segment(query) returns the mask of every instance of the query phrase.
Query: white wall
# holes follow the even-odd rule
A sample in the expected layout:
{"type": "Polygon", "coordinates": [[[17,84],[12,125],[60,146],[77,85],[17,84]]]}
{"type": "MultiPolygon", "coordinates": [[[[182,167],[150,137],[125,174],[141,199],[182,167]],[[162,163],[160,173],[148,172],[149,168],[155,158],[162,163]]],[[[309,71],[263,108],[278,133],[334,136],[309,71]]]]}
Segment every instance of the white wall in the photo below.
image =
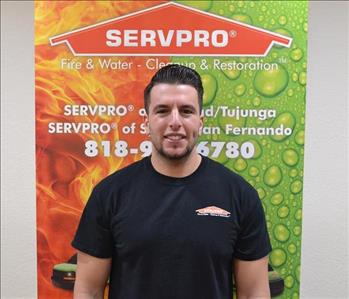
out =
{"type": "MultiPolygon", "coordinates": [[[[348,285],[348,100],[348,2],[315,1],[310,3],[309,18],[309,56],[306,132],[303,231],[302,254],[301,297],[319,299],[349,298],[348,285]]],[[[36,298],[36,254],[35,231],[35,173],[34,154],[35,146],[34,131],[34,54],[33,3],[8,1],[1,3],[1,158],[2,165],[1,174],[1,298],[36,298]]]]}

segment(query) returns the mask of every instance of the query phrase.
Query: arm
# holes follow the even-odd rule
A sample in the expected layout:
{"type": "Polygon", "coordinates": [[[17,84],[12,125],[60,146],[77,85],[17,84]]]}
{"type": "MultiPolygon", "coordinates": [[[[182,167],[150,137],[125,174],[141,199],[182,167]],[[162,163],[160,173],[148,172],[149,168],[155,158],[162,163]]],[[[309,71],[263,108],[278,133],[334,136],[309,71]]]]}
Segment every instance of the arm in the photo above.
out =
{"type": "Polygon", "coordinates": [[[245,261],[237,259],[234,260],[234,272],[235,282],[237,290],[237,299],[269,299],[270,295],[268,275],[268,256],[254,261],[245,261]]]}
{"type": "Polygon", "coordinates": [[[111,265],[111,258],[97,258],[82,252],[78,250],[77,259],[77,264],[76,279],[74,287],[74,299],[102,299],[104,295],[104,290],[109,276],[111,265]]]}

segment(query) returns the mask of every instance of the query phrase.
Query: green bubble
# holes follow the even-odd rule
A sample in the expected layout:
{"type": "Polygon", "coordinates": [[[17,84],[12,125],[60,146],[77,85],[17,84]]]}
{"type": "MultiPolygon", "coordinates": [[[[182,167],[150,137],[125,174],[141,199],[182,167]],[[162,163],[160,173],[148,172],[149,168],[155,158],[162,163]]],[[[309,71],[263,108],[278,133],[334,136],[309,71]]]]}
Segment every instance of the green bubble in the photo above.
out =
{"type": "Polygon", "coordinates": [[[286,16],[283,15],[279,17],[278,21],[280,25],[285,25],[287,23],[287,19],[286,16]]]}
{"type": "Polygon", "coordinates": [[[298,74],[296,73],[292,73],[292,77],[291,75],[292,79],[292,81],[297,82],[298,80],[298,74]]]}
{"type": "Polygon", "coordinates": [[[269,258],[270,258],[270,263],[271,261],[272,266],[276,267],[280,267],[281,266],[286,262],[286,258],[287,258],[286,254],[284,250],[280,248],[277,248],[273,250],[272,251],[269,258]]]}
{"type": "Polygon", "coordinates": [[[284,281],[286,287],[288,288],[292,288],[294,284],[294,278],[290,275],[286,277],[284,281]]]}
{"type": "Polygon", "coordinates": [[[282,179],[282,174],[281,169],[276,165],[272,165],[274,166],[270,166],[266,171],[264,175],[264,183],[271,187],[277,186],[281,181],[282,179]]]}
{"type": "Polygon", "coordinates": [[[285,164],[289,166],[293,166],[297,164],[299,159],[298,155],[296,151],[292,149],[288,149],[284,151],[282,155],[282,159],[285,164]]]}
{"type": "Polygon", "coordinates": [[[253,166],[252,165],[249,169],[249,175],[254,177],[258,175],[259,173],[259,169],[257,167],[253,166]]]}
{"type": "Polygon", "coordinates": [[[295,167],[294,169],[291,169],[289,173],[289,176],[293,178],[297,176],[298,175],[298,171],[295,167]]]}
{"type": "Polygon", "coordinates": [[[287,206],[283,206],[279,208],[277,213],[280,218],[286,218],[289,214],[289,208],[287,206]]]}
{"type": "Polygon", "coordinates": [[[246,93],[246,86],[244,84],[240,84],[238,85],[234,88],[234,92],[237,96],[241,96],[244,95],[245,91],[246,93]]]}
{"type": "Polygon", "coordinates": [[[238,1],[238,7],[240,8],[244,7],[244,1],[238,1]]]}
{"type": "MultiPolygon", "coordinates": [[[[272,124],[272,127],[275,129],[282,126],[284,127],[284,129],[285,131],[287,127],[288,128],[292,130],[295,126],[296,122],[295,117],[289,112],[285,112],[278,115],[274,120],[272,124]]],[[[282,141],[289,137],[291,135],[287,135],[286,134],[282,135],[271,135],[270,138],[275,141],[282,141]]]]}
{"type": "Polygon", "coordinates": [[[261,104],[261,99],[259,97],[255,97],[252,101],[253,105],[257,107],[261,104]]]}
{"type": "Polygon", "coordinates": [[[300,281],[300,269],[301,271],[300,265],[297,265],[295,271],[296,280],[297,280],[299,284],[300,281]]]}
{"type": "Polygon", "coordinates": [[[295,142],[299,145],[304,145],[304,130],[300,130],[302,131],[298,131],[295,136],[295,142]]]}
{"type": "Polygon", "coordinates": [[[271,203],[274,205],[278,205],[283,201],[284,197],[282,193],[278,193],[274,194],[271,198],[271,203]]]}
{"type": "Polygon", "coordinates": [[[202,10],[207,11],[211,9],[212,5],[212,0],[200,1],[193,1],[179,0],[175,2],[177,2],[188,6],[190,6],[196,8],[200,10],[202,10]]]}
{"type": "Polygon", "coordinates": [[[295,181],[291,183],[290,189],[293,194],[295,194],[299,193],[302,189],[302,181],[298,180],[295,180],[295,181]]]}
{"type": "MultiPolygon", "coordinates": [[[[274,30],[274,32],[287,37],[292,37],[292,33],[287,30],[283,28],[278,28],[274,30]]],[[[278,45],[280,46],[276,46],[279,48],[284,47],[282,46],[278,45]]]]}
{"type": "Polygon", "coordinates": [[[234,166],[235,170],[236,170],[240,172],[246,169],[247,165],[246,161],[243,159],[240,158],[236,160],[234,164],[234,166]]]}
{"type": "Polygon", "coordinates": [[[288,252],[292,254],[296,253],[297,249],[296,245],[292,243],[288,245],[288,252]]]}
{"type": "Polygon", "coordinates": [[[236,21],[248,24],[253,24],[252,20],[250,16],[245,14],[233,14],[231,18],[236,21]]]}
{"type": "Polygon", "coordinates": [[[261,187],[257,188],[256,190],[258,193],[260,199],[263,199],[266,195],[266,194],[265,190],[261,187]]]}
{"type": "Polygon", "coordinates": [[[289,79],[288,73],[284,67],[278,64],[278,69],[270,70],[269,71],[265,70],[261,70],[256,73],[254,80],[254,86],[257,92],[264,96],[269,97],[274,97],[281,93],[286,87],[288,83],[289,79]]]}
{"type": "Polygon", "coordinates": [[[289,239],[290,235],[290,232],[286,226],[282,224],[277,224],[274,229],[274,235],[277,240],[281,242],[285,242],[289,239]]]}
{"type": "Polygon", "coordinates": [[[213,100],[216,94],[217,88],[217,80],[211,75],[206,73],[206,74],[201,75],[202,82],[204,90],[203,99],[203,105],[207,105],[211,103],[213,100]]]}
{"type": "Polygon", "coordinates": [[[298,221],[302,219],[302,209],[298,209],[295,214],[294,216],[297,221],[298,219],[298,221]]]}
{"type": "Polygon", "coordinates": [[[289,89],[287,92],[287,94],[290,98],[291,97],[295,94],[294,93],[293,89],[289,89]]]}
{"type": "Polygon", "coordinates": [[[306,83],[306,74],[305,72],[301,72],[299,76],[299,82],[301,85],[305,85],[306,83]]]}
{"type": "MultiPolygon", "coordinates": [[[[233,69],[229,70],[229,69],[227,70],[222,70],[223,74],[229,79],[231,80],[235,80],[240,76],[241,72],[240,70],[233,69]]],[[[228,60],[227,63],[229,63],[228,60]]]]}
{"type": "Polygon", "coordinates": [[[292,295],[291,299],[299,299],[299,295],[298,292],[294,292],[292,295]]]}
{"type": "Polygon", "coordinates": [[[304,23],[303,24],[303,28],[304,32],[308,32],[308,23],[306,22],[304,23]]]}
{"type": "Polygon", "coordinates": [[[299,48],[295,48],[297,49],[293,49],[290,54],[290,56],[292,60],[297,62],[297,61],[301,60],[303,56],[303,51],[299,48]]]}
{"type": "Polygon", "coordinates": [[[268,231],[270,229],[272,225],[270,221],[267,221],[266,223],[268,231]]]}
{"type": "Polygon", "coordinates": [[[295,226],[293,229],[293,231],[294,235],[299,236],[301,232],[301,227],[299,226],[295,226]]]}

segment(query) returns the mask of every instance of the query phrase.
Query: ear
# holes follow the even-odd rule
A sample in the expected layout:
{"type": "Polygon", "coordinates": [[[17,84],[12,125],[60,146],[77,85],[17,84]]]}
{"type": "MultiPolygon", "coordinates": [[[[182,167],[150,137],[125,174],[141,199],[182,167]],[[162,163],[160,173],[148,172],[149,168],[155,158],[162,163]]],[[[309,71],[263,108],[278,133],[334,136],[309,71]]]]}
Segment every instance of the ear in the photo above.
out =
{"type": "Polygon", "coordinates": [[[146,135],[150,135],[149,120],[149,118],[147,114],[144,116],[143,117],[143,123],[145,124],[146,128],[145,127],[146,131],[146,135]]]}
{"type": "Polygon", "coordinates": [[[199,133],[199,137],[202,133],[202,132],[204,124],[204,117],[202,114],[200,117],[200,122],[199,133]]]}

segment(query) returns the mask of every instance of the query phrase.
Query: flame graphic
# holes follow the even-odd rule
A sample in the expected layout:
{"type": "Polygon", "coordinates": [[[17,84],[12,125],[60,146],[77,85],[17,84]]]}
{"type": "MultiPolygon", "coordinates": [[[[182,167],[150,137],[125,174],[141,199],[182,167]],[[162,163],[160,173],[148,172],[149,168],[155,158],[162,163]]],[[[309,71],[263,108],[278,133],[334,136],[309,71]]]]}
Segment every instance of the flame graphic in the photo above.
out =
{"type": "MultiPolygon", "coordinates": [[[[97,68],[93,70],[81,69],[82,70],[62,69],[60,63],[62,58],[76,59],[65,45],[50,47],[49,37],[159,4],[164,1],[35,1],[35,69],[36,125],[36,162],[37,184],[37,252],[38,298],[46,299],[63,298],[72,298],[72,292],[55,287],[51,281],[52,269],[54,265],[67,261],[76,252],[70,245],[79,221],[80,215],[94,185],[108,174],[141,158],[140,154],[123,158],[98,156],[92,159],[84,154],[85,142],[90,139],[97,141],[108,140],[112,141],[123,140],[127,141],[130,147],[137,147],[145,137],[139,134],[133,135],[124,135],[116,129],[105,135],[87,134],[48,134],[48,123],[53,122],[110,122],[118,123],[118,128],[135,121],[139,127],[143,120],[136,112],[143,107],[143,89],[154,72],[145,67],[146,57],[119,57],[120,60],[144,66],[127,70],[114,70],[97,68]],[[83,105],[91,105],[125,105],[132,104],[135,108],[134,113],[129,113],[124,117],[96,116],[64,116],[63,111],[65,105],[83,105]]],[[[90,57],[78,58],[84,64],[90,57]]],[[[169,58],[160,58],[162,62],[167,62],[169,58]]]]}

